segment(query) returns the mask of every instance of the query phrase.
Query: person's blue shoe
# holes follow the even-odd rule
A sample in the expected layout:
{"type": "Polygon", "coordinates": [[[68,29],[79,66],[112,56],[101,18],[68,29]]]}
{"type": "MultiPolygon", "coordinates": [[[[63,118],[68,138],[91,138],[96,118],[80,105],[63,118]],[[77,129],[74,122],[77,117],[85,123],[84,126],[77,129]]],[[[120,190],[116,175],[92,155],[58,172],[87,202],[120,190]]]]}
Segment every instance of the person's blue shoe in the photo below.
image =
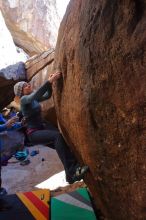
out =
{"type": "Polygon", "coordinates": [[[32,157],[37,155],[38,153],[39,155],[39,150],[34,150],[30,153],[30,157],[31,155],[32,157]]]}

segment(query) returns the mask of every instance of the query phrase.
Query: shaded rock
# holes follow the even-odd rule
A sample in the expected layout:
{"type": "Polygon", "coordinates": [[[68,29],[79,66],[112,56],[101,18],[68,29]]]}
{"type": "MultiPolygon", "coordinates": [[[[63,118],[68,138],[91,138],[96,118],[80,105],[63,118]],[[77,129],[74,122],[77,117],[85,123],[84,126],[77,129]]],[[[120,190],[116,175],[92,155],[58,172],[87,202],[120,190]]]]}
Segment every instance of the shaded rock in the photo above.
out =
{"type": "Polygon", "coordinates": [[[108,219],[115,220],[129,220],[146,219],[146,204],[145,200],[146,196],[146,162],[145,158],[146,152],[146,141],[145,137],[146,119],[146,48],[145,40],[146,32],[146,9],[144,0],[138,1],[126,0],[128,1],[111,1],[107,0],[103,1],[87,0],[81,1],[75,0],[70,2],[63,20],[60,27],[57,44],[55,51],[55,67],[62,69],[63,75],[62,79],[59,79],[54,90],[55,105],[60,126],[67,141],[71,146],[82,163],[89,165],[90,171],[85,180],[91,191],[97,206],[108,219]]]}
{"type": "Polygon", "coordinates": [[[23,62],[20,62],[13,65],[11,65],[5,68],[0,70],[0,110],[1,110],[5,107],[14,99],[14,95],[13,88],[16,82],[23,80],[26,80],[26,76],[25,65],[23,62]]]}

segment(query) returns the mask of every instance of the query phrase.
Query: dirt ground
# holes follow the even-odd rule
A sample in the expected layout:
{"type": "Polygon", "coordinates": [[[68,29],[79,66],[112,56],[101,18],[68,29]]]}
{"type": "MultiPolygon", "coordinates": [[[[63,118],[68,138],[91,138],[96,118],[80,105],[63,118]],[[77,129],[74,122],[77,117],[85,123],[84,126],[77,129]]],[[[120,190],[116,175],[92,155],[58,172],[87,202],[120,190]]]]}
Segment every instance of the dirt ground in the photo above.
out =
{"type": "MultiPolygon", "coordinates": [[[[22,192],[35,190],[37,189],[35,186],[46,180],[50,177],[62,171],[63,171],[63,166],[55,150],[49,148],[45,146],[36,145],[38,146],[28,147],[29,151],[29,155],[28,158],[30,162],[28,165],[22,166],[19,161],[15,160],[12,158],[8,164],[7,166],[3,166],[2,169],[2,186],[6,188],[8,193],[9,194],[13,194],[17,192],[22,192]],[[39,152],[40,153],[33,157],[31,157],[30,154],[33,150],[38,150],[39,152]]],[[[76,188],[84,186],[84,182],[78,182],[71,185],[65,184],[67,186],[61,187],[60,185],[60,181],[66,181],[64,180],[57,179],[58,185],[54,187],[50,187],[54,189],[50,192],[54,195],[60,194],[66,192],[75,190],[76,188]]],[[[49,188],[46,184],[44,188],[49,188]]],[[[59,176],[58,176],[58,178],[64,178],[59,176]]],[[[52,185],[54,184],[52,181],[52,185]]]]}

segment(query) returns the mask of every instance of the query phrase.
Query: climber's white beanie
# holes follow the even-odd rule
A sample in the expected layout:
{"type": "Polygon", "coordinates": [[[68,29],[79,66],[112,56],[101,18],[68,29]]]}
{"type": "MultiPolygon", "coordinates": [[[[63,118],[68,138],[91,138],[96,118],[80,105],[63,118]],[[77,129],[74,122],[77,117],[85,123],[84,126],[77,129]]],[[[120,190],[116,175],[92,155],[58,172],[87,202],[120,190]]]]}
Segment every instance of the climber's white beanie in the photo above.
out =
{"type": "Polygon", "coordinates": [[[14,87],[14,94],[19,97],[21,97],[23,94],[23,87],[26,83],[27,85],[27,82],[23,81],[16,83],[14,87]]]}

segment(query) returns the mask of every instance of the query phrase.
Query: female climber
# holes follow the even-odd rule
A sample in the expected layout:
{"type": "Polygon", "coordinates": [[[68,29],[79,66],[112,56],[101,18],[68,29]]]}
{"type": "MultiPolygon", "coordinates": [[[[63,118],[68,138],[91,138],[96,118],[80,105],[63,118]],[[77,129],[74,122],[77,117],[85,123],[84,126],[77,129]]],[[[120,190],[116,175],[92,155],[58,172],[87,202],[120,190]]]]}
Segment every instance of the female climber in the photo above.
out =
{"type": "Polygon", "coordinates": [[[87,171],[88,170],[88,166],[79,166],[79,165],[75,157],[66,143],[62,135],[57,128],[53,127],[53,125],[49,123],[48,125],[44,124],[42,117],[41,111],[41,107],[40,102],[41,102],[50,98],[52,94],[52,84],[62,76],[62,72],[57,72],[53,74],[52,74],[44,84],[37,91],[33,91],[31,85],[28,83],[23,81],[16,83],[14,87],[14,94],[20,98],[20,105],[22,113],[26,121],[27,127],[27,132],[29,139],[30,140],[32,144],[42,144],[46,145],[51,142],[53,142],[52,148],[55,149],[58,154],[59,157],[63,164],[65,170],[66,176],[66,181],[70,184],[71,184],[82,179],[87,171]]]}

